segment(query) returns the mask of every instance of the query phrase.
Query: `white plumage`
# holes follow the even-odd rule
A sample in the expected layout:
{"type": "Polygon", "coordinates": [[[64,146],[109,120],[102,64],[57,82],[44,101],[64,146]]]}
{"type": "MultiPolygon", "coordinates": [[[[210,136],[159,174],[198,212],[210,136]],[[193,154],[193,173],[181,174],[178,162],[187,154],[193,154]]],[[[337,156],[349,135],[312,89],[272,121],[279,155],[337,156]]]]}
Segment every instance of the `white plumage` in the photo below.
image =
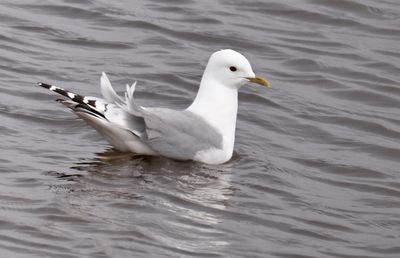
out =
{"type": "Polygon", "coordinates": [[[134,100],[134,93],[136,86],[136,82],[126,86],[125,96],[121,97],[115,92],[106,74],[103,72],[100,82],[103,99],[99,98],[82,96],[52,85],[41,83],[39,85],[63,95],[69,100],[58,100],[71,109],[80,117],[102,134],[108,142],[120,151],[127,151],[145,155],[158,155],[180,160],[193,160],[210,164],[219,164],[228,161],[232,156],[234,146],[236,122],[238,103],[238,91],[240,87],[249,81],[268,86],[268,82],[260,77],[255,76],[250,64],[244,56],[237,52],[228,49],[219,51],[212,54],[204,72],[197,95],[194,101],[187,109],[181,111],[164,108],[145,108],[137,105],[134,100]]]}

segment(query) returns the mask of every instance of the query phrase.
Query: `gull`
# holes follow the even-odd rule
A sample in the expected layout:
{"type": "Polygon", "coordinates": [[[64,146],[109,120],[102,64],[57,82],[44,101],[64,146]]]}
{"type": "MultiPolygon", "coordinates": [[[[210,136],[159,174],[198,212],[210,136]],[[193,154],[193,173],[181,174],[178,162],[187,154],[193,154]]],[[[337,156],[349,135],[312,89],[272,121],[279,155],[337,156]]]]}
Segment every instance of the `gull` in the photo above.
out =
{"type": "Polygon", "coordinates": [[[39,82],[38,85],[62,95],[67,99],[57,99],[95,129],[116,149],[123,152],[131,152],[142,155],[162,156],[177,160],[191,160],[208,164],[221,164],[230,160],[233,154],[238,106],[238,90],[248,82],[254,83],[268,87],[270,83],[265,79],[255,75],[249,62],[242,54],[230,49],[225,49],[216,52],[211,55],[202,77],[198,92],[192,104],[184,110],[176,110],[165,108],[139,106],[134,99],[136,83],[127,86],[123,97],[119,96],[113,88],[107,76],[103,71],[100,81],[100,88],[103,98],[83,96],[50,84],[39,82]]]}

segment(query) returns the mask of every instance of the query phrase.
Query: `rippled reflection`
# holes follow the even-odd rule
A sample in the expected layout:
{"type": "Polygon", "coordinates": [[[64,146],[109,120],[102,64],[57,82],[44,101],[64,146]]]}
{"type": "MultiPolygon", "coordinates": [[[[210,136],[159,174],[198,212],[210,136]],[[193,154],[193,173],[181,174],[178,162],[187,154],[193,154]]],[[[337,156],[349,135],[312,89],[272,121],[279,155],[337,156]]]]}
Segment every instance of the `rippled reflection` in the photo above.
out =
{"type": "MultiPolygon", "coordinates": [[[[219,230],[220,215],[229,205],[231,196],[235,193],[230,183],[231,171],[230,165],[215,167],[193,162],[181,162],[155,157],[136,156],[109,149],[102,153],[98,153],[95,158],[74,164],[71,168],[79,172],[66,175],[55,174],[62,180],[68,179],[75,183],[70,186],[72,190],[68,197],[70,208],[79,211],[81,217],[91,217],[94,213],[97,220],[118,221],[131,221],[130,230],[139,231],[149,239],[148,245],[158,245],[174,247],[179,252],[192,252],[198,254],[214,254],[221,253],[229,244],[224,236],[225,232],[219,230]]],[[[114,235],[118,232],[128,230],[124,224],[112,229],[114,235]]]]}

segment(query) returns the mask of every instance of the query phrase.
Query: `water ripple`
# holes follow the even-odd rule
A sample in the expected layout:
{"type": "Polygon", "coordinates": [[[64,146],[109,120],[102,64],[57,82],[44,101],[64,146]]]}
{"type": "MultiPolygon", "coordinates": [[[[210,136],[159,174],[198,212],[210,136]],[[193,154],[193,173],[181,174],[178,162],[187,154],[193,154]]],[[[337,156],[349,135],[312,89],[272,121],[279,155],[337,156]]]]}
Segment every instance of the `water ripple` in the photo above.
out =
{"type": "Polygon", "coordinates": [[[64,0],[59,2],[26,0],[16,3],[8,0],[0,4],[0,98],[1,140],[0,157],[2,177],[0,184],[0,225],[3,230],[0,245],[2,256],[16,257],[202,257],[398,257],[400,190],[399,180],[400,130],[399,28],[400,6],[396,1],[331,0],[272,1],[192,0],[115,2],[64,0]],[[194,97],[201,75],[210,53],[221,48],[232,48],[244,53],[250,60],[256,73],[267,77],[273,86],[269,89],[246,86],[241,89],[235,152],[231,161],[217,167],[188,162],[179,162],[161,158],[127,155],[114,150],[93,130],[53,100],[58,98],[35,86],[36,81],[47,81],[83,94],[97,96],[100,72],[107,71],[119,92],[125,84],[138,79],[137,100],[143,105],[185,108],[194,97]]]}

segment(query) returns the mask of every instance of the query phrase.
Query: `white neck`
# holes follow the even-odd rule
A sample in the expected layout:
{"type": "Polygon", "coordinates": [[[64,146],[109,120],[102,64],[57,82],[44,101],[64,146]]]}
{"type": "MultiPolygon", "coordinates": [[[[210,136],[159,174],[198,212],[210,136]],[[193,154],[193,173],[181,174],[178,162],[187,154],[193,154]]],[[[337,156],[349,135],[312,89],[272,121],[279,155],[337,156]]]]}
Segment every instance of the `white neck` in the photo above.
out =
{"type": "Polygon", "coordinates": [[[202,78],[199,90],[195,99],[191,106],[186,109],[202,117],[208,123],[216,129],[223,137],[223,150],[227,155],[231,156],[233,151],[238,105],[238,89],[229,88],[210,78],[202,78]]]}

